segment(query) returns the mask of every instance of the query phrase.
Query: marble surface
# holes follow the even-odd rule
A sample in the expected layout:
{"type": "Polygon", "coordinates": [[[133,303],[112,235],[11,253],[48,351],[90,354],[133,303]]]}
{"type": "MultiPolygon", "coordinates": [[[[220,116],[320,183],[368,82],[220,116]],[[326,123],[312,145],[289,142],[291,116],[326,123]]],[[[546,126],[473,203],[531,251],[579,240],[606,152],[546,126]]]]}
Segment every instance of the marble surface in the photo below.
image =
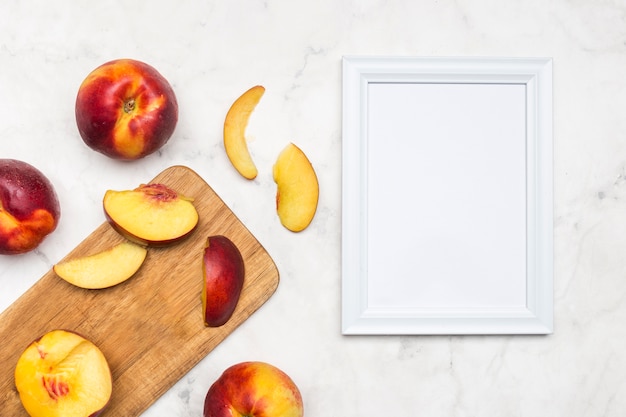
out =
{"type": "Polygon", "coordinates": [[[0,156],[25,160],[42,170],[57,187],[63,214],[59,228],[36,251],[20,256],[0,257],[0,311],[5,309],[104,220],[100,205],[104,189],[132,187],[173,164],[185,164],[201,174],[273,256],[282,276],[280,286],[270,301],[148,409],[143,416],[200,416],[206,390],[226,367],[243,360],[265,360],[287,371],[302,389],[306,416],[428,415],[433,416],[622,416],[626,407],[626,262],[626,76],[626,3],[622,1],[458,0],[321,0],[308,2],[275,0],[93,2],[4,0],[0,4],[0,156]],[[341,56],[358,54],[437,56],[537,56],[554,58],[555,334],[548,336],[443,336],[345,337],[340,333],[341,231],[341,56]],[[170,142],[158,153],[133,163],[115,162],[92,151],[82,143],[75,126],[73,106],[77,88],[88,72],[105,61],[125,57],[143,60],[158,68],[172,83],[180,104],[180,122],[170,142]],[[284,230],[276,218],[271,168],[277,154],[290,140],[303,148],[317,169],[321,190],[318,213],[310,227],[298,235],[284,230]],[[268,88],[250,124],[251,148],[261,172],[251,183],[237,175],[224,154],[221,141],[222,118],[234,98],[256,83],[268,88]]]}

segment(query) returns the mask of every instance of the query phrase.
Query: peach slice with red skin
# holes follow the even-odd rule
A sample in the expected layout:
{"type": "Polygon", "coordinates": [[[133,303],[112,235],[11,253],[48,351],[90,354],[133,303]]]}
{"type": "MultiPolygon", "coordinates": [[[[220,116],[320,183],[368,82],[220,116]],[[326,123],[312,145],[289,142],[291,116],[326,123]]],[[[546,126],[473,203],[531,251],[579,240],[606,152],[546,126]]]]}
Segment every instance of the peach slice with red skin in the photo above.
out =
{"type": "Polygon", "coordinates": [[[21,401],[25,409],[31,417],[74,417],[97,416],[107,405],[112,393],[112,377],[106,358],[95,344],[74,332],[65,330],[53,330],[30,344],[19,357],[14,373],[15,383],[21,401]]]}
{"type": "Polygon", "coordinates": [[[280,153],[273,167],[273,178],[277,185],[276,204],[278,217],[285,228],[294,232],[299,232],[307,228],[316,213],[319,195],[319,183],[314,169],[309,160],[302,150],[291,142],[280,153]]]}
{"type": "Polygon", "coordinates": [[[145,260],[147,253],[147,248],[128,241],[124,241],[108,249],[95,254],[68,260],[54,265],[53,270],[60,277],[71,284],[86,289],[99,289],[111,287],[127,280],[137,272],[145,260]]]}
{"type": "Polygon", "coordinates": [[[257,176],[258,172],[257,168],[250,154],[247,143],[245,134],[251,114],[259,102],[265,91],[263,86],[257,85],[244,92],[231,106],[225,118],[223,134],[225,151],[232,164],[239,173],[247,179],[253,179],[257,176]]]}
{"type": "Polygon", "coordinates": [[[237,246],[227,237],[219,235],[209,237],[204,248],[202,268],[203,274],[203,282],[202,303],[206,327],[218,327],[224,325],[230,318],[234,312],[242,291],[245,275],[245,270],[243,258],[237,246]]]}
{"type": "Polygon", "coordinates": [[[165,246],[179,241],[190,235],[197,225],[199,219],[197,210],[193,204],[193,199],[180,194],[164,184],[143,184],[134,189],[120,191],[110,190],[106,191],[103,201],[104,211],[107,219],[114,229],[129,240],[142,245],[155,246],[165,246]]]}

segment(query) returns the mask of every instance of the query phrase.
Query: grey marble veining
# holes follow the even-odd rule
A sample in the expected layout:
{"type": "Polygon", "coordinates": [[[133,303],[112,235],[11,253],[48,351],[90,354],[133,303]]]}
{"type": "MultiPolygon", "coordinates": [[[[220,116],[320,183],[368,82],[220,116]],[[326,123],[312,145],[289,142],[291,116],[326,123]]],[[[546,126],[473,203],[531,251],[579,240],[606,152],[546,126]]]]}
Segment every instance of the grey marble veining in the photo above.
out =
{"type": "Polygon", "coordinates": [[[225,368],[242,360],[265,360],[287,371],[302,389],[307,417],[406,415],[451,416],[622,416],[626,410],[626,197],[626,24],[625,1],[530,0],[492,1],[444,0],[420,1],[380,0],[258,1],[102,2],[85,5],[67,0],[5,1],[0,4],[0,156],[26,160],[47,174],[57,189],[63,210],[60,226],[34,253],[0,259],[0,310],[4,310],[104,220],[100,202],[105,189],[133,187],[171,165],[184,164],[195,170],[210,184],[272,255],[281,273],[280,287],[269,302],[147,410],[143,416],[200,417],[206,390],[225,368]],[[354,54],[441,56],[537,56],[554,58],[555,332],[551,336],[345,337],[340,335],[341,231],[341,56],[354,54]],[[180,103],[180,121],[170,142],[159,152],[133,164],[112,161],[88,149],[79,138],[74,119],[74,101],[79,84],[89,71],[106,61],[123,57],[141,59],[156,67],[172,83],[180,103]],[[321,191],[317,215],[308,229],[297,235],[282,228],[276,216],[271,168],[278,153],[291,140],[303,149],[317,169],[321,191]],[[263,84],[267,90],[250,123],[250,147],[259,168],[259,178],[247,182],[234,171],[222,149],[221,138],[224,116],[233,100],[252,85],[263,84]]]}

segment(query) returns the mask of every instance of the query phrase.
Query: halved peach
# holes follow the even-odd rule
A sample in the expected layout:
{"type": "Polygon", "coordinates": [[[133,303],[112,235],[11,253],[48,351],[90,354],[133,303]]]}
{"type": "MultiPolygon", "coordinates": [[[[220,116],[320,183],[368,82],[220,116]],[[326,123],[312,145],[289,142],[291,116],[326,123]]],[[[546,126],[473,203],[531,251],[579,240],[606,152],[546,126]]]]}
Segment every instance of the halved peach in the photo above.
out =
{"type": "Polygon", "coordinates": [[[273,168],[273,177],[277,186],[276,203],[278,216],[284,227],[294,232],[302,231],[310,224],[316,212],[319,195],[319,185],[315,171],[309,160],[302,150],[291,142],[281,151],[273,168]]]}
{"type": "Polygon", "coordinates": [[[29,345],[19,358],[14,372],[15,384],[24,408],[31,417],[74,417],[97,416],[108,403],[112,393],[112,377],[106,358],[98,347],[90,341],[73,332],[64,330],[53,330],[29,345]]]}
{"type": "Polygon", "coordinates": [[[257,85],[244,92],[231,106],[225,118],[224,127],[224,145],[227,156],[237,171],[243,176],[248,179],[254,179],[257,175],[258,171],[249,151],[245,135],[249,120],[251,114],[259,102],[265,91],[263,86],[257,85]]]}
{"type": "Polygon", "coordinates": [[[142,265],[147,255],[147,248],[128,241],[116,245],[109,249],[92,255],[73,259],[53,265],[53,270],[57,275],[66,281],[81,288],[92,289],[101,289],[116,285],[132,277],[142,265]]]}
{"type": "Polygon", "coordinates": [[[107,219],[114,229],[131,241],[144,245],[155,246],[162,246],[178,242],[191,234],[197,225],[199,218],[198,213],[193,203],[193,199],[182,195],[163,184],[144,184],[133,190],[116,191],[112,190],[106,191],[103,201],[104,211],[107,219]]]}

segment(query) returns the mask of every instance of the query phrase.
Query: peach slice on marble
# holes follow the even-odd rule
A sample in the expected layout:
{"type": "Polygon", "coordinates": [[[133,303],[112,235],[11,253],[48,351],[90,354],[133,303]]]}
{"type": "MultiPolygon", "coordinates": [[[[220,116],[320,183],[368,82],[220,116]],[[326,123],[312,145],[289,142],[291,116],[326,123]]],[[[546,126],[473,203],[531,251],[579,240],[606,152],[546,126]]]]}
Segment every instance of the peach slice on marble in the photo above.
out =
{"type": "Polygon", "coordinates": [[[195,229],[199,220],[198,213],[193,203],[193,199],[183,195],[163,184],[143,184],[134,189],[120,191],[110,190],[106,191],[103,201],[105,215],[112,227],[129,240],[142,245],[155,246],[164,246],[178,242],[191,234],[195,229]]]}
{"type": "Polygon", "coordinates": [[[251,114],[259,102],[265,91],[263,86],[257,85],[244,92],[231,106],[225,118],[223,135],[225,151],[231,163],[240,174],[247,179],[253,179],[257,176],[258,171],[249,151],[245,134],[251,114]]]}
{"type": "Polygon", "coordinates": [[[88,289],[99,289],[111,287],[127,280],[137,272],[145,260],[147,253],[147,248],[128,241],[124,241],[108,249],[98,253],[65,261],[54,265],[53,270],[59,277],[76,286],[88,289]]]}
{"type": "Polygon", "coordinates": [[[33,417],[75,417],[98,416],[108,403],[113,389],[111,372],[107,361],[101,350],[92,342],[71,331],[61,330],[52,330],[30,344],[19,357],[14,373],[15,383],[21,401],[28,414],[33,417]]]}
{"type": "Polygon", "coordinates": [[[273,178],[277,186],[276,201],[277,213],[282,225],[290,231],[299,232],[307,228],[316,213],[319,195],[319,183],[314,168],[305,154],[301,149],[291,142],[280,153],[273,167],[273,178]]]}

